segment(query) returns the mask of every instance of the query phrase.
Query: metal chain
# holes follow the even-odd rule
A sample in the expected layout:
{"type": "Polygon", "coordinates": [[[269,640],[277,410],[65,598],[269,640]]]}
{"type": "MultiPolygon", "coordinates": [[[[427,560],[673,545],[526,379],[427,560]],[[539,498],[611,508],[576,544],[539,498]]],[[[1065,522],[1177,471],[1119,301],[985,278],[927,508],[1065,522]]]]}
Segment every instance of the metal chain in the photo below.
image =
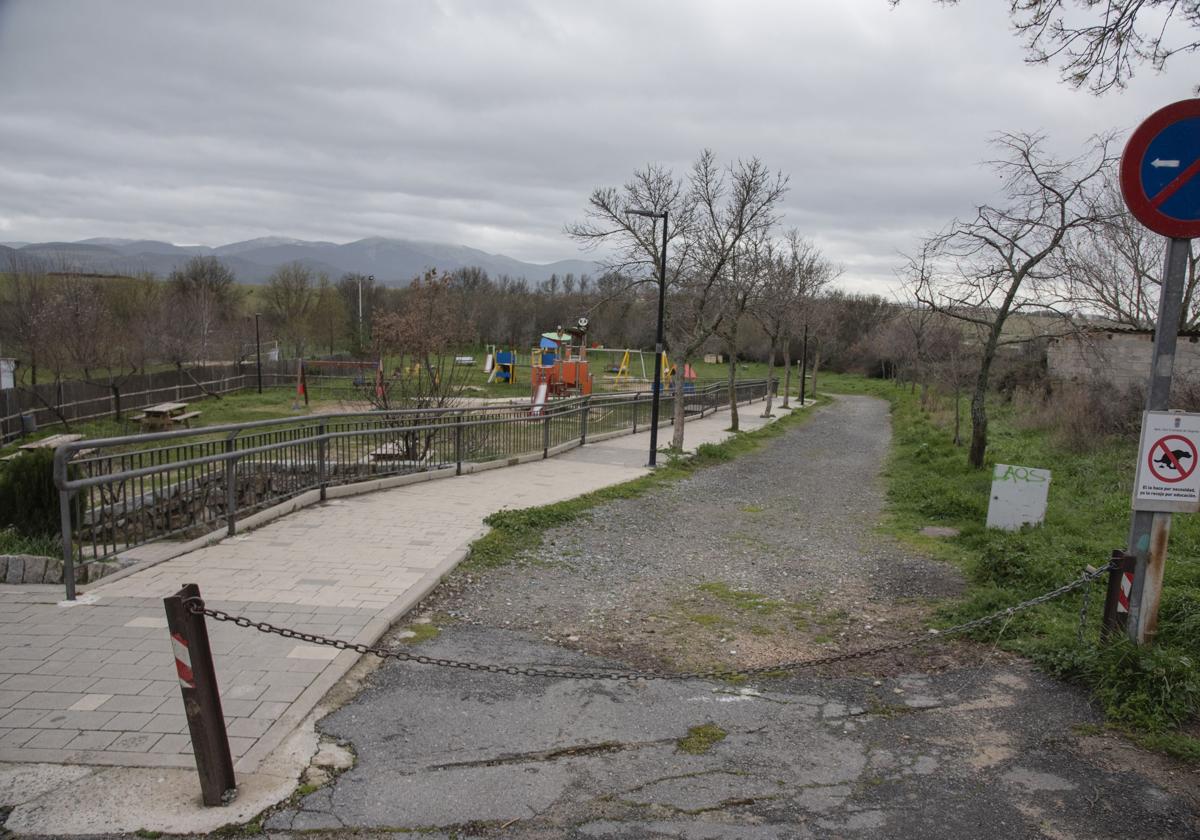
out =
{"type": "Polygon", "coordinates": [[[1079,577],[1055,589],[999,611],[942,630],[930,629],[927,633],[907,640],[821,657],[739,669],[719,669],[685,672],[664,672],[652,670],[636,670],[601,672],[550,668],[507,666],[425,656],[400,650],[391,650],[295,630],[206,607],[202,599],[195,597],[184,600],[191,613],[286,638],[382,658],[434,666],[497,674],[550,678],[624,681],[725,679],[815,667],[875,656],[938,641],[949,636],[964,634],[1057,598],[1089,584],[1098,577],[1116,568],[1114,563],[1102,568],[1086,571],[1079,577]]]}

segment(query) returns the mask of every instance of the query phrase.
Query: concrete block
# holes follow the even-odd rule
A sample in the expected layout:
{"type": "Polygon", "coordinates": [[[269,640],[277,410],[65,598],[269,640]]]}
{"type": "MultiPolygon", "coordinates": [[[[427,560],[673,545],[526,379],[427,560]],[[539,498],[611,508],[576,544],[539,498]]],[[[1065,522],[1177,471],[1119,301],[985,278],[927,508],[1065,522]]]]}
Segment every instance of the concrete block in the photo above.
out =
{"type": "Polygon", "coordinates": [[[63,562],[61,558],[48,558],[42,582],[55,584],[63,582],[63,562]]]}
{"type": "Polygon", "coordinates": [[[49,558],[45,557],[30,556],[25,558],[25,563],[23,573],[23,582],[27,584],[38,583],[42,583],[49,558]]]}
{"type": "Polygon", "coordinates": [[[20,555],[7,556],[7,564],[6,569],[5,582],[9,584],[19,584],[23,582],[24,578],[24,573],[25,557],[20,555]]]}

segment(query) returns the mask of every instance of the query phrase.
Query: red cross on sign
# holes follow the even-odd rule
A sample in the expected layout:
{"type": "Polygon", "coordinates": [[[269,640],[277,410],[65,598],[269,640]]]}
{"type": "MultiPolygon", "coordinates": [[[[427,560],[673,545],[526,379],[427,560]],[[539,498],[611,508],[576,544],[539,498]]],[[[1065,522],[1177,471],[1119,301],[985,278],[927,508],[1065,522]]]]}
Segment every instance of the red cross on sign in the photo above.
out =
{"type": "Polygon", "coordinates": [[[1155,478],[1166,483],[1178,483],[1188,478],[1196,470],[1198,454],[1195,445],[1187,438],[1181,435],[1167,435],[1158,439],[1150,449],[1147,466],[1155,478]]]}

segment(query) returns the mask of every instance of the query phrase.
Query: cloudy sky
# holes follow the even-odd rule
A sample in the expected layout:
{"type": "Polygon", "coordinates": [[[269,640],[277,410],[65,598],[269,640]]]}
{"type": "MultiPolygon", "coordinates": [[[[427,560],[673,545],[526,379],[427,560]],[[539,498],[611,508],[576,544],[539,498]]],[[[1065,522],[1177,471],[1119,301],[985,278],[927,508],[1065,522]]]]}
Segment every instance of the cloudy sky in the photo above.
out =
{"type": "Polygon", "coordinates": [[[1197,58],[1175,59],[1164,76],[1143,68],[1128,90],[1097,98],[1061,85],[1053,68],[1025,66],[1000,0],[969,0],[949,9],[929,0],[906,0],[895,10],[884,0],[662,0],[388,0],[384,2],[67,2],[63,0],[0,0],[0,241],[74,240],[102,235],[212,245],[266,235],[344,241],[378,235],[454,242],[541,263],[581,255],[562,226],[581,217],[591,188],[620,183],[649,160],[684,169],[704,146],[726,159],[755,156],[792,177],[784,221],[814,239],[846,269],[845,287],[886,293],[901,251],[912,250],[922,235],[991,197],[997,182],[977,162],[988,157],[987,137],[996,130],[1045,131],[1055,149],[1072,154],[1095,132],[1131,128],[1159,106],[1190,96],[1200,74],[1197,58]]]}

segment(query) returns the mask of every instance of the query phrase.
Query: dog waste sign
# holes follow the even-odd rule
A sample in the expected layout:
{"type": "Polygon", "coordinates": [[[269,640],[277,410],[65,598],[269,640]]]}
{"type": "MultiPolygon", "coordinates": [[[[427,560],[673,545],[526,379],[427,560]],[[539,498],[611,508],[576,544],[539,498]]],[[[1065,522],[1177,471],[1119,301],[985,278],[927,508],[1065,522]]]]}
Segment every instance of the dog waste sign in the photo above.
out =
{"type": "Polygon", "coordinates": [[[1172,512],[1200,512],[1200,470],[1196,469],[1200,461],[1200,414],[1175,412],[1146,412],[1144,416],[1133,497],[1133,509],[1172,512]]]}

